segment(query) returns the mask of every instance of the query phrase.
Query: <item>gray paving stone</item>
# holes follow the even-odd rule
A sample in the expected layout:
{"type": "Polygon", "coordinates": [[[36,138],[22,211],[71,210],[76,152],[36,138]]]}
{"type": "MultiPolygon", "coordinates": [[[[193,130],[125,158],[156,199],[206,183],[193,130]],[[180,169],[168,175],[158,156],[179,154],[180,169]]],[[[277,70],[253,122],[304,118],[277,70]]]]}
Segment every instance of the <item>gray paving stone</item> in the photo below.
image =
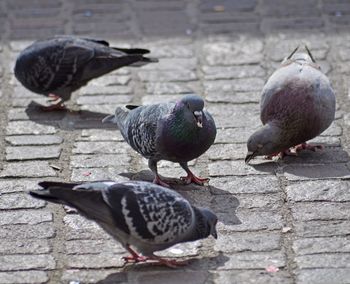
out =
{"type": "Polygon", "coordinates": [[[266,163],[261,166],[255,166],[259,170],[255,170],[253,166],[247,165],[242,161],[216,161],[218,162],[213,162],[209,164],[209,175],[214,177],[227,176],[238,176],[255,175],[259,175],[274,174],[277,165],[273,162],[266,163]]]}
{"type": "Polygon", "coordinates": [[[274,16],[282,17],[299,16],[317,16],[320,14],[320,10],[315,8],[317,4],[317,0],[312,0],[305,3],[304,1],[300,0],[295,1],[286,4],[283,8],[279,6],[279,2],[275,0],[264,0],[260,11],[263,16],[269,16],[267,17],[274,16]],[[299,9],[299,5],[303,5],[303,9],[299,9]]]}
{"type": "Polygon", "coordinates": [[[90,142],[78,142],[74,143],[74,147],[72,151],[75,154],[127,154],[130,149],[131,149],[129,145],[126,143],[122,142],[118,143],[113,141],[94,141],[90,142]]]}
{"type": "Polygon", "coordinates": [[[348,235],[343,237],[314,238],[298,239],[293,242],[293,249],[297,255],[319,254],[320,253],[350,253],[350,238],[348,235]]]}
{"type": "Polygon", "coordinates": [[[156,64],[150,64],[146,65],[141,69],[144,70],[195,70],[197,66],[197,60],[196,56],[191,58],[163,58],[156,64]]]}
{"type": "Polygon", "coordinates": [[[53,256],[45,254],[37,255],[25,255],[21,254],[19,255],[0,255],[0,271],[4,271],[25,270],[38,269],[49,270],[54,269],[56,264],[53,256]]]}
{"type": "Polygon", "coordinates": [[[185,85],[180,83],[170,82],[148,82],[150,83],[146,83],[146,87],[147,93],[156,95],[165,94],[181,94],[190,93],[194,92],[190,88],[185,85]]]}
{"type": "Polygon", "coordinates": [[[159,40],[156,39],[149,42],[145,42],[144,46],[152,51],[151,55],[158,58],[171,58],[175,57],[178,58],[191,58],[195,55],[194,51],[194,47],[191,43],[191,39],[177,38],[176,39],[170,38],[167,38],[159,40]]]}
{"type": "Polygon", "coordinates": [[[305,255],[301,256],[297,256],[295,259],[296,263],[300,269],[311,268],[350,268],[350,253],[322,253],[324,254],[305,255]]]}
{"type": "MultiPolygon", "coordinates": [[[[114,95],[118,94],[123,95],[130,94],[134,91],[133,90],[131,86],[103,86],[89,85],[80,89],[80,93],[84,96],[92,96],[96,95],[103,96],[101,97],[106,96],[106,100],[109,95],[114,95]]],[[[126,99],[126,96],[122,96],[123,99],[126,99]]]]}
{"type": "Polygon", "coordinates": [[[70,167],[75,168],[91,168],[106,167],[119,165],[118,166],[124,165],[127,168],[131,160],[131,157],[127,155],[114,154],[106,155],[108,154],[104,154],[102,155],[82,155],[72,156],[71,158],[70,167]]]}
{"type": "Polygon", "coordinates": [[[281,19],[281,18],[264,18],[261,24],[261,30],[264,32],[271,31],[271,30],[275,31],[277,30],[284,31],[290,29],[293,25],[293,29],[298,30],[306,30],[319,29],[323,28],[325,23],[324,23],[323,19],[322,19],[318,17],[299,17],[299,14],[297,17],[285,18],[281,19]]]}
{"type": "Polygon", "coordinates": [[[0,223],[1,225],[18,224],[28,224],[32,225],[39,224],[45,222],[49,222],[53,220],[53,218],[52,213],[48,211],[38,210],[14,210],[12,211],[0,211],[0,223]]]}
{"type": "MultiPolygon", "coordinates": [[[[69,269],[63,271],[61,280],[65,283],[72,283],[76,282],[89,283],[98,283],[98,281],[104,281],[104,279],[108,279],[109,274],[110,275],[114,275],[114,273],[118,273],[118,270],[114,269],[107,269],[99,270],[93,269],[89,270],[77,269],[69,269]]],[[[121,277],[119,278],[123,281],[127,281],[126,273],[120,273],[121,277]]],[[[117,281],[115,276],[113,280],[113,281],[117,281]]],[[[114,282],[117,283],[119,282],[114,282]]]]}
{"type": "Polygon", "coordinates": [[[295,220],[301,220],[305,221],[310,220],[337,220],[335,219],[346,220],[350,215],[350,202],[335,203],[331,202],[308,203],[302,202],[304,203],[297,203],[291,207],[293,216],[295,220]]]}
{"type": "Polygon", "coordinates": [[[50,159],[58,159],[61,153],[61,147],[59,146],[21,146],[11,147],[11,146],[6,148],[6,160],[10,161],[19,160],[27,160],[50,159]]]}
{"type": "Polygon", "coordinates": [[[281,192],[280,191],[277,177],[273,176],[249,176],[245,177],[226,177],[214,178],[210,179],[211,191],[214,194],[222,194],[222,190],[228,191],[226,193],[239,194],[245,194],[260,193],[264,194],[281,192]]]}
{"type": "Polygon", "coordinates": [[[46,203],[44,201],[32,198],[29,194],[25,193],[14,193],[10,194],[5,194],[1,195],[0,202],[0,210],[3,209],[11,210],[13,209],[36,208],[40,208],[44,207],[46,203]]]}
{"type": "Polygon", "coordinates": [[[0,283],[5,284],[31,284],[42,283],[46,283],[49,279],[47,272],[35,270],[31,270],[33,271],[24,271],[4,272],[0,272],[0,283]]]}
{"type": "Polygon", "coordinates": [[[142,105],[148,105],[156,103],[154,102],[161,103],[176,102],[176,101],[181,99],[182,97],[182,95],[177,95],[173,94],[175,95],[146,95],[142,97],[142,105]]]}
{"type": "Polygon", "coordinates": [[[254,269],[265,268],[271,265],[278,267],[285,267],[285,261],[284,254],[279,251],[271,251],[269,252],[245,252],[237,253],[230,255],[226,256],[230,258],[224,263],[225,264],[217,269],[219,270],[243,269],[254,269]]]}
{"type": "Polygon", "coordinates": [[[125,253],[125,250],[117,241],[113,240],[71,240],[65,242],[65,250],[68,255],[94,254],[105,253],[109,253],[120,254],[125,253]]]}
{"type": "Polygon", "coordinates": [[[296,272],[296,279],[298,283],[318,284],[322,284],[335,283],[343,284],[347,283],[350,276],[350,268],[316,268],[314,269],[301,269],[296,272]]]}
{"type": "Polygon", "coordinates": [[[67,259],[67,267],[70,268],[77,268],[81,269],[92,268],[112,268],[121,267],[125,264],[121,254],[119,258],[115,253],[100,253],[98,254],[73,255],[68,256],[67,259]]]}
{"type": "Polygon", "coordinates": [[[37,184],[38,184],[39,181],[33,180],[23,180],[19,179],[15,180],[1,180],[0,178],[0,193],[4,193],[21,192],[25,192],[30,190],[34,190],[39,188],[37,184]]]}
{"type": "Polygon", "coordinates": [[[122,85],[126,85],[130,82],[131,78],[131,76],[129,75],[124,75],[111,73],[107,75],[105,75],[103,76],[95,79],[90,82],[89,81],[89,85],[94,86],[109,86],[122,85]]]}
{"type": "Polygon", "coordinates": [[[297,166],[293,165],[289,165],[283,168],[284,174],[287,179],[291,181],[307,180],[314,179],[320,179],[335,178],[348,177],[350,174],[350,172],[346,165],[346,164],[321,164],[317,165],[299,165],[297,166]]]}
{"type": "Polygon", "coordinates": [[[60,144],[63,142],[63,138],[59,136],[53,135],[20,135],[18,136],[9,136],[5,137],[5,139],[10,145],[17,146],[38,145],[49,145],[60,144]]]}
{"type": "Polygon", "coordinates": [[[217,251],[227,253],[237,252],[254,251],[271,251],[280,249],[281,236],[277,233],[232,233],[228,235],[226,234],[221,234],[215,244],[214,249],[217,251]]]}
{"type": "Polygon", "coordinates": [[[29,134],[53,134],[57,132],[55,128],[51,126],[47,126],[35,123],[36,122],[28,121],[10,121],[7,126],[6,131],[7,135],[29,134]]]}
{"type": "Polygon", "coordinates": [[[152,284],[150,283],[159,284],[165,283],[169,284],[184,283],[188,282],[190,283],[197,284],[204,283],[210,279],[210,274],[206,271],[147,271],[149,272],[132,273],[128,273],[127,278],[128,276],[128,283],[142,284],[143,283],[152,284]]]}
{"type": "Polygon", "coordinates": [[[197,79],[197,77],[196,73],[190,70],[185,70],[182,69],[178,70],[164,70],[158,71],[154,70],[141,70],[137,73],[141,81],[146,82],[184,82],[193,81],[197,79]]]}
{"type": "Polygon", "coordinates": [[[217,160],[233,160],[244,159],[246,154],[246,145],[244,144],[215,144],[210,147],[210,149],[205,153],[208,155],[209,159],[214,161],[217,160]]]}
{"type": "Polygon", "coordinates": [[[111,130],[91,129],[83,129],[81,133],[81,137],[76,140],[81,141],[124,141],[124,139],[119,131],[113,129],[111,130]]]}
{"type": "Polygon", "coordinates": [[[208,102],[215,103],[233,103],[237,104],[250,103],[256,103],[260,102],[261,96],[262,95],[258,92],[231,92],[227,93],[217,92],[210,92],[206,95],[206,99],[208,102]]]}
{"type": "Polygon", "coordinates": [[[57,175],[56,171],[51,168],[48,162],[44,161],[27,161],[25,162],[17,162],[7,163],[4,167],[4,168],[0,173],[0,177],[52,177],[57,175]]]}
{"type": "Polygon", "coordinates": [[[204,90],[206,94],[209,94],[217,92],[223,93],[242,92],[260,92],[263,87],[265,82],[263,79],[259,78],[240,78],[242,79],[222,80],[208,81],[204,81],[203,86],[204,84],[204,90]]]}
{"type": "Polygon", "coordinates": [[[256,77],[263,77],[267,76],[265,71],[261,66],[257,65],[230,66],[207,66],[205,65],[201,67],[204,74],[204,79],[207,80],[231,79],[243,78],[256,77]]]}
{"type": "Polygon", "coordinates": [[[129,180],[126,178],[122,178],[119,174],[128,172],[128,167],[122,166],[124,165],[118,165],[118,164],[113,167],[103,168],[75,168],[72,170],[71,179],[73,181],[81,182],[84,181],[107,180],[124,181],[129,180]]]}
{"type": "Polygon", "coordinates": [[[280,210],[283,204],[283,200],[280,194],[267,194],[269,195],[261,194],[241,194],[239,195],[235,195],[239,201],[239,206],[240,208],[249,209],[257,208],[273,210],[280,210]]]}
{"type": "Polygon", "coordinates": [[[127,104],[131,102],[132,100],[132,96],[128,95],[94,95],[88,94],[83,96],[79,96],[77,100],[77,104],[81,105],[86,104],[93,104],[91,105],[98,104],[106,104],[110,103],[117,104],[127,104]]]}
{"type": "Polygon", "coordinates": [[[339,236],[346,235],[350,234],[350,221],[346,220],[330,220],[328,221],[315,221],[299,222],[295,224],[295,227],[297,235],[305,237],[322,237],[339,236]]]}
{"type": "Polygon", "coordinates": [[[320,181],[306,181],[301,183],[297,183],[289,185],[286,187],[288,199],[295,202],[306,201],[326,201],[339,202],[350,201],[350,193],[347,189],[350,187],[350,183],[348,181],[330,180],[324,180],[320,181]]]}
{"type": "Polygon", "coordinates": [[[245,144],[250,136],[250,135],[255,131],[249,128],[230,128],[220,127],[218,128],[217,129],[217,134],[216,138],[215,143],[243,143],[245,144]]]}
{"type": "Polygon", "coordinates": [[[283,271],[277,271],[279,272],[274,274],[268,273],[264,270],[247,270],[245,271],[235,270],[232,271],[224,271],[216,272],[214,278],[214,283],[219,284],[245,283],[254,283],[258,284],[260,283],[273,284],[273,283],[290,284],[294,282],[290,277],[287,272],[283,271]]]}
{"type": "Polygon", "coordinates": [[[28,225],[24,224],[12,225],[1,225],[0,230],[0,238],[3,239],[32,239],[30,238],[39,239],[52,238],[55,236],[55,232],[52,223],[44,222],[46,223],[40,223],[36,225],[31,225],[33,224],[28,225]]]}
{"type": "MultiPolygon", "coordinates": [[[[28,239],[16,240],[12,240],[2,239],[1,242],[2,242],[2,246],[0,248],[0,254],[4,255],[17,254],[46,254],[51,252],[51,249],[49,244],[47,240],[43,239],[34,240],[28,239]]],[[[1,279],[0,282],[1,284],[1,279]]]]}

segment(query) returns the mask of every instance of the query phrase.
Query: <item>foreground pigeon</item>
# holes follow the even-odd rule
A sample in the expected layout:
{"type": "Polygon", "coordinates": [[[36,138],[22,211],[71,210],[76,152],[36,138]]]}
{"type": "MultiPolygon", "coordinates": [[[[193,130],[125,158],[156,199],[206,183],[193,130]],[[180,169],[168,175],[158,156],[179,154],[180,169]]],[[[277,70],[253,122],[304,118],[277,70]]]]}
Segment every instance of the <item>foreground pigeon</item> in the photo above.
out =
{"type": "Polygon", "coordinates": [[[188,169],[188,161],[195,159],[207,151],[214,141],[216,136],[216,127],[213,119],[207,111],[203,110],[204,102],[201,97],[194,95],[187,95],[178,101],[144,106],[127,106],[131,111],[125,111],[118,107],[113,115],[106,117],[102,122],[111,122],[117,124],[122,135],[129,145],[135,150],[149,160],[148,164],[150,168],[155,175],[154,183],[169,187],[168,184],[161,180],[157,171],[157,162],[161,160],[166,160],[179,163],[182,168],[188,173],[187,177],[182,177],[186,184],[193,182],[201,185],[209,180],[197,177],[188,169]]]}
{"type": "Polygon", "coordinates": [[[52,38],[35,42],[20,53],[16,61],[14,72],[17,79],[28,89],[33,92],[47,96],[57,103],[46,108],[46,110],[57,109],[63,108],[63,102],[69,100],[72,92],[87,84],[90,80],[101,76],[114,70],[128,65],[135,66],[139,66],[151,62],[157,62],[157,60],[144,57],[143,55],[150,52],[145,49],[128,49],[109,47],[108,41],[86,38],[80,38],[72,36],[57,36],[52,38]]]}
{"type": "Polygon", "coordinates": [[[248,153],[245,160],[247,164],[254,157],[260,155],[266,155],[270,157],[277,155],[296,155],[297,152],[303,149],[315,150],[323,146],[317,145],[310,145],[305,142],[315,137],[327,129],[334,120],[335,112],[335,97],[334,92],[328,79],[321,71],[307,47],[305,46],[307,53],[296,53],[297,47],[290,56],[283,61],[279,69],[276,70],[268,80],[263,89],[261,103],[261,121],[265,125],[251,135],[247,143],[248,153]],[[295,153],[291,152],[291,147],[294,147],[295,153]]]}
{"type": "Polygon", "coordinates": [[[30,192],[33,197],[56,203],[67,205],[77,209],[82,215],[96,222],[115,239],[132,255],[124,258],[126,262],[141,262],[149,260],[154,260],[162,264],[172,267],[185,264],[174,260],[164,259],[155,255],[154,252],[166,249],[178,243],[193,241],[205,238],[211,235],[217,239],[216,225],[218,217],[210,210],[193,206],[178,193],[166,188],[148,182],[134,181],[119,183],[111,181],[102,181],[80,184],[43,181],[38,184],[44,189],[30,192]]]}

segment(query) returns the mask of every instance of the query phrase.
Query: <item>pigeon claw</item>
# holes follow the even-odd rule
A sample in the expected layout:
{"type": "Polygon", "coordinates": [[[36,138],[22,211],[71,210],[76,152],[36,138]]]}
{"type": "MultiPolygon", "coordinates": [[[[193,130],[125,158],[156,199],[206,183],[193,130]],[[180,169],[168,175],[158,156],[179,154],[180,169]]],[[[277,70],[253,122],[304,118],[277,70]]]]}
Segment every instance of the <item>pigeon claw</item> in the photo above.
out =
{"type": "Polygon", "coordinates": [[[304,143],[302,143],[298,145],[294,148],[296,152],[299,152],[303,150],[308,150],[316,152],[317,149],[323,150],[324,148],[324,146],[322,145],[315,145],[304,143]]]}
{"type": "Polygon", "coordinates": [[[145,262],[150,259],[149,258],[144,256],[138,255],[129,255],[131,256],[126,256],[122,258],[125,262],[125,264],[132,263],[145,262]]]}
{"type": "Polygon", "coordinates": [[[157,184],[167,188],[170,188],[170,185],[162,181],[160,177],[157,175],[156,176],[153,181],[154,184],[157,184]]]}
{"type": "Polygon", "coordinates": [[[186,184],[194,183],[200,185],[204,185],[204,184],[209,182],[210,179],[208,178],[204,178],[196,177],[194,174],[190,173],[185,177],[180,177],[181,180],[186,184]]]}

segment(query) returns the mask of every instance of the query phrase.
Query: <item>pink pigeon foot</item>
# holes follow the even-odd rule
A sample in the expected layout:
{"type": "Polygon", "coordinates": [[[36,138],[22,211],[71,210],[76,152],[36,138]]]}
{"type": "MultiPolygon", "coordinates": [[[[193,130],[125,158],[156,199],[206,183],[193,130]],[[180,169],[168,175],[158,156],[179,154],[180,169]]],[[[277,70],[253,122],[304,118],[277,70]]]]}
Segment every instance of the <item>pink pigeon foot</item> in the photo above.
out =
{"type": "Polygon", "coordinates": [[[166,266],[171,268],[175,268],[188,265],[188,261],[182,261],[171,259],[166,259],[156,256],[154,256],[149,259],[155,260],[158,261],[154,264],[166,266]]]}
{"type": "Polygon", "coordinates": [[[305,143],[302,143],[298,145],[294,148],[296,152],[299,152],[303,150],[310,150],[316,152],[317,149],[323,150],[324,148],[324,146],[322,145],[316,145],[318,144],[314,145],[305,143]]]}
{"type": "Polygon", "coordinates": [[[166,184],[168,183],[163,182],[159,176],[160,175],[156,175],[153,181],[153,183],[160,185],[164,187],[170,188],[170,185],[166,184]]]}
{"type": "Polygon", "coordinates": [[[281,158],[282,159],[286,156],[298,156],[298,153],[297,152],[293,152],[289,149],[286,149],[286,150],[276,153],[275,153],[265,156],[265,159],[269,159],[270,161],[273,157],[277,156],[281,158]]]}
{"type": "Polygon", "coordinates": [[[180,179],[184,181],[186,185],[187,184],[194,183],[199,185],[203,185],[204,183],[208,183],[210,179],[208,178],[202,178],[195,176],[192,172],[188,172],[188,175],[185,177],[180,177],[180,179]]]}
{"type": "Polygon", "coordinates": [[[125,260],[125,264],[130,263],[146,262],[150,258],[140,255],[137,253],[132,249],[128,245],[127,249],[130,253],[132,255],[124,257],[123,258],[124,262],[125,260]]]}
{"type": "Polygon", "coordinates": [[[49,98],[48,102],[52,103],[56,102],[56,104],[52,104],[48,106],[43,106],[41,107],[43,111],[63,110],[67,110],[63,102],[62,104],[62,98],[58,96],[53,94],[49,94],[48,96],[49,98]]]}

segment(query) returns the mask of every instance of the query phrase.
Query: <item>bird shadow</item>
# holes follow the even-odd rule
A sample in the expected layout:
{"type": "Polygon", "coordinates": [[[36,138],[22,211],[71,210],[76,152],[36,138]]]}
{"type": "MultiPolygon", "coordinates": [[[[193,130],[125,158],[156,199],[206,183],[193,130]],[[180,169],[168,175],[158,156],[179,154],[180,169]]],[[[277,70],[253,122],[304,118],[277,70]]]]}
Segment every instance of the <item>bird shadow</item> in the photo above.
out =
{"type": "Polygon", "coordinates": [[[25,112],[31,121],[43,125],[52,126],[64,130],[90,129],[108,129],[115,130],[116,126],[111,123],[102,123],[102,119],[109,115],[108,113],[104,113],[82,110],[65,109],[59,110],[46,111],[42,109],[42,105],[34,101],[31,101],[26,108],[25,112]]]}
{"type": "Polygon", "coordinates": [[[166,283],[168,284],[187,283],[195,284],[210,283],[214,281],[215,276],[213,272],[226,263],[230,259],[221,252],[219,252],[217,256],[190,259],[188,265],[174,269],[149,263],[139,264],[126,266],[123,271],[110,274],[105,278],[95,283],[98,284],[127,283],[158,284],[166,283]]]}
{"type": "Polygon", "coordinates": [[[274,171],[279,171],[287,175],[289,179],[296,180],[306,178],[306,179],[335,178],[350,177],[350,172],[347,165],[350,161],[350,155],[341,147],[330,144],[323,143],[324,150],[318,150],[315,152],[308,150],[304,150],[298,153],[298,156],[287,156],[282,159],[280,158],[273,162],[265,162],[257,164],[250,164],[256,171],[269,172],[267,169],[275,168],[274,171]]]}
{"type": "MultiPolygon", "coordinates": [[[[219,216],[224,216],[218,220],[226,225],[237,225],[242,224],[236,213],[240,203],[237,197],[222,189],[210,185],[210,181],[208,186],[202,186],[191,183],[192,184],[184,184],[181,180],[173,178],[161,178],[170,184],[171,188],[179,193],[194,205],[200,207],[209,208],[219,216]]],[[[135,180],[152,182],[154,177],[153,173],[149,170],[143,170],[135,173],[128,172],[119,174],[122,176],[128,178],[131,180],[135,180]]]]}

